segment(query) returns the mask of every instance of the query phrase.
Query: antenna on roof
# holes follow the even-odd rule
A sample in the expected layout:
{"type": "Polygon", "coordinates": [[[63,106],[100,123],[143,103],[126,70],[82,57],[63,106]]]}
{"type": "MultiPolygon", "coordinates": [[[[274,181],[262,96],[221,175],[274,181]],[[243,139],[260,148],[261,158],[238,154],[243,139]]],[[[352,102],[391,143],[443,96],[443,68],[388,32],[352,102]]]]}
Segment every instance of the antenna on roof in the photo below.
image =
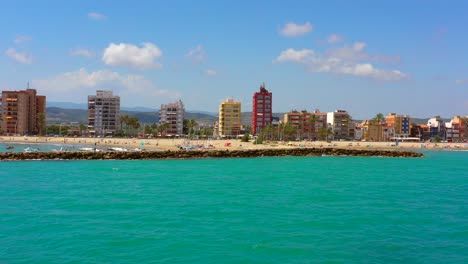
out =
{"type": "Polygon", "coordinates": [[[27,89],[31,88],[30,87],[29,84],[29,80],[27,83],[27,89]]]}

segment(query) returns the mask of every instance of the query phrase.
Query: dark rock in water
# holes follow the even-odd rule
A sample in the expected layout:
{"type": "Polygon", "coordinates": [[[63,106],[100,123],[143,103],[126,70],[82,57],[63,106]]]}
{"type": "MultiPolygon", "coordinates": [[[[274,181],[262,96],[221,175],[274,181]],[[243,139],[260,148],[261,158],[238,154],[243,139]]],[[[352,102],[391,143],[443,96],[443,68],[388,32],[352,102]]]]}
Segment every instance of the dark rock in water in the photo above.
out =
{"type": "Polygon", "coordinates": [[[370,156],[393,157],[423,157],[422,153],[407,151],[371,150],[320,148],[298,148],[296,149],[269,149],[247,150],[210,150],[184,151],[186,150],[171,151],[123,152],[41,152],[19,153],[8,152],[0,154],[0,160],[101,160],[105,159],[122,160],[149,159],[182,159],[205,158],[247,158],[256,157],[279,156],[370,156]]]}

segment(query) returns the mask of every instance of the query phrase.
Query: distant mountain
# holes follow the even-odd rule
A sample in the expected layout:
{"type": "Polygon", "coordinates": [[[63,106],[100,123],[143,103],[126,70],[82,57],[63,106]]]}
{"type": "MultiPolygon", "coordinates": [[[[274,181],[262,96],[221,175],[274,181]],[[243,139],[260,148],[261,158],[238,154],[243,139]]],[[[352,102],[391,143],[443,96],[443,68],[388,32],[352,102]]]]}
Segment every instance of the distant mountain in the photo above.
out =
{"type": "MultiPolygon", "coordinates": [[[[87,124],[87,110],[81,109],[70,109],[55,107],[47,107],[46,111],[47,121],[49,123],[62,123],[77,122],[81,124],[87,124]]],[[[121,110],[121,115],[128,115],[132,117],[137,117],[141,123],[152,123],[159,122],[159,117],[156,111],[129,111],[121,110]]],[[[218,118],[215,116],[202,113],[198,113],[186,112],[186,119],[192,119],[196,120],[200,124],[213,124],[218,118]]]]}
{"type": "MultiPolygon", "coordinates": [[[[67,108],[53,107],[47,107],[47,123],[60,123],[77,122],[83,124],[87,124],[87,109],[80,109],[68,108],[70,107],[77,107],[82,104],[76,104],[70,103],[67,108]]],[[[127,109],[140,109],[140,111],[135,110],[131,111],[125,110],[121,110],[121,115],[128,115],[132,117],[137,117],[141,123],[152,123],[159,122],[159,116],[156,110],[142,107],[137,107],[135,108],[124,108],[127,109]]],[[[203,112],[187,111],[185,119],[193,119],[197,121],[197,123],[204,125],[211,125],[218,121],[217,113],[202,111],[203,112]]],[[[252,112],[242,112],[241,117],[241,123],[244,125],[251,125],[252,121],[252,112]]],[[[412,118],[412,123],[421,124],[427,124],[428,118],[412,118]]],[[[285,113],[273,113],[273,116],[283,119],[285,113]]],[[[442,118],[446,122],[450,122],[450,118],[442,118]]],[[[360,122],[362,120],[355,120],[356,122],[360,122]]]]}
{"type": "Polygon", "coordinates": [[[81,103],[63,102],[51,102],[47,101],[46,104],[47,104],[47,108],[52,107],[56,108],[69,109],[79,109],[86,110],[88,106],[87,103],[81,103]]]}
{"type": "Polygon", "coordinates": [[[121,107],[121,110],[124,111],[141,112],[151,112],[155,113],[160,110],[159,109],[155,109],[144,107],[121,107]]]}
{"type": "MultiPolygon", "coordinates": [[[[47,102],[47,107],[53,107],[65,109],[76,109],[87,110],[88,106],[87,103],[82,103],[62,102],[47,102]]],[[[127,111],[144,112],[154,112],[158,111],[158,110],[146,107],[127,107],[121,106],[121,110],[127,111]]]]}
{"type": "Polygon", "coordinates": [[[205,114],[208,115],[217,116],[218,114],[217,112],[213,112],[198,110],[192,110],[188,111],[185,112],[189,113],[205,114]]]}

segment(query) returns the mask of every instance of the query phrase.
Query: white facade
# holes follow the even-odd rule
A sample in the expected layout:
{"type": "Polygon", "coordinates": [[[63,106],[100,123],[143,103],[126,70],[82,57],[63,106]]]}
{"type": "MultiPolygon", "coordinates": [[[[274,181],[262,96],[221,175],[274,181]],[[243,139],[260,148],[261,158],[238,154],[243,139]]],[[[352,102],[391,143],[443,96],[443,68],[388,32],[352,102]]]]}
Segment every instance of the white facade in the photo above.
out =
{"type": "Polygon", "coordinates": [[[116,133],[120,128],[120,97],[113,95],[112,91],[108,91],[98,90],[95,95],[88,96],[88,128],[91,134],[98,135],[111,135],[116,133]]]}
{"type": "Polygon", "coordinates": [[[344,110],[336,110],[333,112],[327,112],[327,123],[332,130],[333,134],[333,140],[346,139],[354,139],[355,136],[354,129],[351,118],[348,112],[344,110]]]}
{"type": "Polygon", "coordinates": [[[180,99],[179,101],[174,103],[166,104],[161,105],[160,112],[159,111],[160,119],[159,124],[168,124],[168,128],[165,131],[165,135],[170,136],[176,136],[183,135],[183,123],[185,116],[185,110],[184,105],[180,99]]]}

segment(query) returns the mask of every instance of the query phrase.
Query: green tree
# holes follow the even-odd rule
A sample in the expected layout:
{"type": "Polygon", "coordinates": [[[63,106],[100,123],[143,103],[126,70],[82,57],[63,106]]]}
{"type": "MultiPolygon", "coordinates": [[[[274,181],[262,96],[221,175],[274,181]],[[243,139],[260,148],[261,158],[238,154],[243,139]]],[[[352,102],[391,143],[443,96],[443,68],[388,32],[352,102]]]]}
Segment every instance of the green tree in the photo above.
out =
{"type": "Polygon", "coordinates": [[[164,124],[160,124],[157,129],[157,133],[160,134],[162,135],[160,136],[164,136],[166,135],[166,131],[169,127],[169,124],[167,123],[162,123],[164,124]]]}
{"type": "Polygon", "coordinates": [[[130,125],[133,129],[133,135],[136,136],[137,136],[138,132],[138,130],[140,127],[139,119],[136,117],[131,117],[130,120],[130,125]]]}
{"type": "Polygon", "coordinates": [[[263,141],[264,139],[262,135],[260,135],[255,139],[254,144],[263,144],[263,141]]]}
{"type": "Polygon", "coordinates": [[[38,133],[41,137],[42,136],[45,134],[46,126],[46,117],[44,113],[39,113],[38,116],[38,133]]]}
{"type": "Polygon", "coordinates": [[[83,124],[80,124],[79,129],[80,127],[80,135],[81,135],[85,134],[82,132],[87,131],[87,126],[83,124]]]}
{"type": "Polygon", "coordinates": [[[154,122],[151,126],[151,128],[153,136],[157,136],[157,131],[158,125],[155,123],[154,122]]]}
{"type": "Polygon", "coordinates": [[[128,133],[130,118],[128,115],[123,115],[125,116],[121,116],[119,122],[120,120],[120,125],[121,129],[125,131],[125,134],[127,137],[128,135],[128,133]],[[125,130],[123,128],[123,124],[125,124],[125,130]]]}
{"type": "Polygon", "coordinates": [[[328,141],[330,135],[334,134],[333,133],[331,128],[326,128],[324,127],[319,129],[319,140],[323,141],[326,140],[328,141]]]}
{"type": "Polygon", "coordinates": [[[319,117],[317,115],[313,114],[311,116],[310,114],[308,121],[309,121],[310,129],[309,135],[309,139],[312,140],[312,137],[317,135],[316,130],[316,124],[319,119],[319,117]]]}
{"type": "Polygon", "coordinates": [[[294,140],[296,139],[297,127],[291,123],[290,122],[286,122],[286,123],[281,124],[280,128],[282,135],[281,134],[281,139],[286,141],[290,140],[294,140]]]}
{"type": "Polygon", "coordinates": [[[260,135],[266,140],[272,140],[276,139],[277,135],[275,132],[275,130],[272,124],[268,124],[270,125],[267,125],[261,130],[260,135]]]}
{"type": "Polygon", "coordinates": [[[147,135],[151,135],[153,132],[151,126],[147,124],[145,124],[144,127],[144,134],[147,135]]]}
{"type": "Polygon", "coordinates": [[[194,127],[198,126],[198,124],[194,119],[190,119],[189,121],[188,119],[187,125],[189,130],[188,131],[188,135],[190,138],[194,127]]]}
{"type": "Polygon", "coordinates": [[[383,123],[385,122],[385,116],[381,113],[377,113],[375,117],[374,116],[374,120],[378,122],[383,123]]]}
{"type": "Polygon", "coordinates": [[[241,142],[249,142],[249,139],[250,135],[251,134],[247,133],[246,134],[245,133],[241,139],[241,142]]]}

